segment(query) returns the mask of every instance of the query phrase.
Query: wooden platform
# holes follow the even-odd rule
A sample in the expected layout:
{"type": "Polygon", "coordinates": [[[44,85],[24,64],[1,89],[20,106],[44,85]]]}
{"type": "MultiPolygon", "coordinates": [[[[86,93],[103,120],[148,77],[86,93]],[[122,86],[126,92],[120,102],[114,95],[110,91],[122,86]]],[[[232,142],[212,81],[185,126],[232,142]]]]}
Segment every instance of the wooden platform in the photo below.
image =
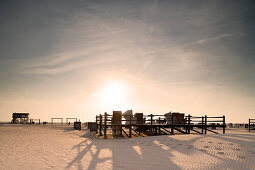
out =
{"type": "Polygon", "coordinates": [[[212,117],[204,116],[198,117],[189,115],[185,117],[185,121],[184,124],[175,124],[173,120],[171,124],[163,123],[154,123],[160,120],[164,120],[161,118],[165,115],[147,115],[144,117],[150,117],[150,119],[146,120],[144,124],[137,124],[132,123],[133,121],[130,116],[130,122],[121,118],[121,122],[125,122],[125,124],[121,123],[117,124],[112,124],[112,115],[105,114],[103,115],[96,116],[96,122],[98,127],[97,132],[100,136],[104,136],[104,138],[107,138],[107,129],[112,128],[112,133],[116,133],[121,136],[125,136],[132,137],[132,135],[139,135],[143,134],[150,135],[174,135],[176,131],[183,134],[189,134],[192,132],[200,134],[207,134],[208,132],[215,133],[219,133],[215,130],[218,128],[221,128],[223,133],[225,133],[226,124],[225,123],[225,116],[219,117],[212,117]],[[153,119],[154,117],[158,117],[158,119],[153,119]]]}

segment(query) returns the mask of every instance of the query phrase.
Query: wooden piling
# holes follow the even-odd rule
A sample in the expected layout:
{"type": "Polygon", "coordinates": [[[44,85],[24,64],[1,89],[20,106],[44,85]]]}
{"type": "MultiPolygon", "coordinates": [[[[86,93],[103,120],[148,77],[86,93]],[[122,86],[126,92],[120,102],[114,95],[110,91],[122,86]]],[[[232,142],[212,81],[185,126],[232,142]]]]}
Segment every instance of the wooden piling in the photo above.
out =
{"type": "Polygon", "coordinates": [[[225,126],[226,128],[225,119],[225,115],[223,115],[223,134],[225,134],[225,126]]]}
{"type": "Polygon", "coordinates": [[[171,116],[171,135],[174,135],[174,126],[173,113],[171,116]]]}
{"type": "Polygon", "coordinates": [[[97,127],[96,130],[96,134],[98,134],[98,116],[96,116],[96,123],[97,127]]]}
{"type": "Polygon", "coordinates": [[[188,134],[190,134],[190,128],[191,130],[190,123],[191,119],[189,118],[191,117],[189,113],[188,118],[188,134]]]}
{"type": "Polygon", "coordinates": [[[107,113],[105,111],[104,118],[104,139],[108,138],[107,137],[106,130],[107,132],[107,113]]]}
{"type": "Polygon", "coordinates": [[[248,124],[249,128],[249,133],[251,129],[250,128],[250,122],[251,120],[249,118],[249,126],[248,124]]]}
{"type": "Polygon", "coordinates": [[[130,114],[129,120],[130,118],[129,123],[129,138],[133,137],[132,136],[132,115],[130,114]]]}
{"type": "Polygon", "coordinates": [[[151,114],[150,117],[151,117],[150,124],[151,125],[150,130],[150,134],[153,135],[153,114],[151,114]]]}
{"type": "MultiPolygon", "coordinates": [[[[159,136],[161,132],[160,127],[159,125],[158,132],[159,136]]],[[[161,124],[161,118],[159,116],[159,124],[161,124]]]]}
{"type": "Polygon", "coordinates": [[[102,136],[102,116],[101,113],[99,117],[100,117],[99,131],[99,135],[102,136]]]}
{"type": "Polygon", "coordinates": [[[207,134],[207,115],[205,115],[205,134],[207,134]]]}
{"type": "Polygon", "coordinates": [[[204,126],[203,128],[204,122],[204,116],[202,116],[202,134],[204,134],[204,126]]]}

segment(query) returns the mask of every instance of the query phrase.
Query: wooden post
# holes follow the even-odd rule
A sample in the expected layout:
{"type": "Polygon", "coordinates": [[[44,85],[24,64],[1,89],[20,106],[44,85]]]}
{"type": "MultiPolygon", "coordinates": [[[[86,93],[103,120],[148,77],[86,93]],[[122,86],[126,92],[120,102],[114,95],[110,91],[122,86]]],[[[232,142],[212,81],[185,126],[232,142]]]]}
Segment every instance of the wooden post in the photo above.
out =
{"type": "Polygon", "coordinates": [[[190,121],[191,121],[190,117],[191,117],[189,113],[188,118],[188,134],[190,134],[190,121]]]}
{"type": "Polygon", "coordinates": [[[184,127],[187,135],[188,133],[188,129],[186,125],[187,123],[187,116],[185,119],[184,125],[185,123],[185,127],[184,127]]]}
{"type": "Polygon", "coordinates": [[[205,115],[205,134],[207,134],[207,115],[205,115]]]}
{"type": "MultiPolygon", "coordinates": [[[[159,126],[158,130],[159,130],[158,134],[160,135],[161,129],[160,130],[160,125],[159,126]]],[[[160,123],[161,125],[161,118],[159,116],[159,125],[160,123]]]]}
{"type": "Polygon", "coordinates": [[[150,125],[151,125],[150,130],[150,134],[153,135],[153,115],[152,114],[150,115],[151,119],[150,122],[151,120],[150,125]]]}
{"type": "Polygon", "coordinates": [[[99,135],[102,136],[102,115],[100,113],[100,117],[99,115],[100,118],[99,123],[99,135]]]}
{"type": "Polygon", "coordinates": [[[39,125],[40,123],[40,118],[39,120],[39,125]]]}
{"type": "Polygon", "coordinates": [[[204,116],[202,116],[202,134],[204,134],[204,126],[203,128],[204,124],[204,116]]]}
{"type": "Polygon", "coordinates": [[[175,134],[174,133],[174,126],[173,113],[171,116],[171,135],[175,134]]]}
{"type": "Polygon", "coordinates": [[[104,118],[104,139],[108,138],[107,137],[106,131],[107,129],[107,113],[105,111],[104,118]]]}
{"type": "Polygon", "coordinates": [[[225,134],[225,126],[226,128],[225,120],[225,116],[223,114],[223,134],[225,134]]]}
{"type": "MultiPolygon", "coordinates": [[[[120,127],[120,136],[123,137],[122,130],[122,125],[120,127]]],[[[122,124],[122,122],[120,123],[122,124]]]]}
{"type": "Polygon", "coordinates": [[[248,124],[249,128],[249,133],[250,131],[250,118],[249,121],[249,126],[248,124]]]}
{"type": "Polygon", "coordinates": [[[132,126],[132,115],[130,113],[130,117],[128,118],[130,118],[129,123],[129,138],[133,137],[132,136],[132,128],[131,130],[132,126]]]}
{"type": "Polygon", "coordinates": [[[98,134],[98,116],[96,114],[96,123],[97,127],[96,130],[96,134],[98,134]]]}

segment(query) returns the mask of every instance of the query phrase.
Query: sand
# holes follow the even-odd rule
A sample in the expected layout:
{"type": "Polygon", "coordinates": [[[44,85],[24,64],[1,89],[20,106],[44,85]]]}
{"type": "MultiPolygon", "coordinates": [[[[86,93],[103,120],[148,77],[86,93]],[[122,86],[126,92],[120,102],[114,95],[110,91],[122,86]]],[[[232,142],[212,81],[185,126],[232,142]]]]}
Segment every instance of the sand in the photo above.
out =
{"type": "Polygon", "coordinates": [[[90,133],[84,130],[80,131],[73,130],[69,127],[64,127],[36,125],[0,125],[0,169],[101,169],[113,169],[117,170],[122,169],[145,169],[143,170],[175,169],[255,169],[255,132],[249,132],[245,129],[233,130],[227,130],[226,134],[210,134],[204,135],[194,134],[186,135],[156,136],[119,139],[102,139],[92,138],[90,133]]]}

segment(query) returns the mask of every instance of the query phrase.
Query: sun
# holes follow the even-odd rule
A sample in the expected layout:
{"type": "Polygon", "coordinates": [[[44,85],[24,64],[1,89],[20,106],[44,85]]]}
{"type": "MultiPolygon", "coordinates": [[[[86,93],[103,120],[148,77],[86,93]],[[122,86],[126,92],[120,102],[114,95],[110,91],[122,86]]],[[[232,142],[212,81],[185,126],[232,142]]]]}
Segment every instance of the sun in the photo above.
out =
{"type": "Polygon", "coordinates": [[[119,109],[123,107],[126,103],[127,93],[127,87],[123,84],[119,82],[112,82],[108,84],[107,84],[102,90],[99,94],[102,104],[108,107],[108,108],[115,109],[119,109]]]}

